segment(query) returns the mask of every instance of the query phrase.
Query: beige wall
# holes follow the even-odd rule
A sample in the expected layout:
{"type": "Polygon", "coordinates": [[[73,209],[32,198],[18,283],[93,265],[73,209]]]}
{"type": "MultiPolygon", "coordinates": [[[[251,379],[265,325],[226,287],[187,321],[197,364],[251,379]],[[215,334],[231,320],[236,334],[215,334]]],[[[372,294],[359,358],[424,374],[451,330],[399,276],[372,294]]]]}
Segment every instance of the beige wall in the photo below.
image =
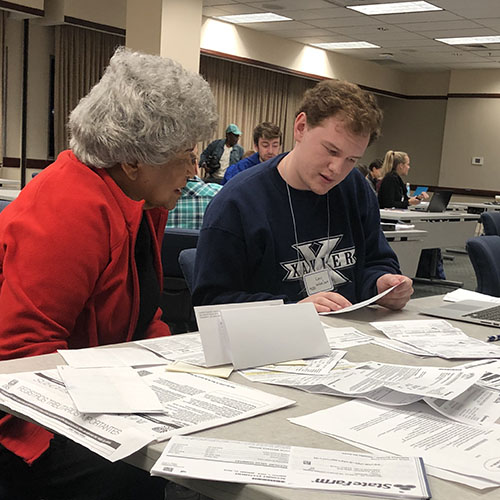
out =
{"type": "Polygon", "coordinates": [[[445,126],[440,176],[439,183],[445,186],[471,188],[500,191],[500,99],[474,98],[453,98],[448,100],[448,109],[445,126]],[[485,157],[483,166],[472,165],[471,159],[476,156],[485,157]]]}
{"type": "Polygon", "coordinates": [[[256,60],[291,69],[324,77],[345,79],[360,84],[399,93],[405,92],[405,77],[404,73],[381,66],[377,64],[356,59],[267,34],[262,32],[210,19],[204,17],[201,32],[201,48],[207,49],[256,60]]]}
{"type": "Polygon", "coordinates": [[[44,0],[16,0],[9,2],[16,5],[17,5],[34,8],[41,10],[45,9],[44,8],[44,0]]]}
{"type": "Polygon", "coordinates": [[[74,0],[64,0],[65,4],[64,11],[64,15],[98,23],[125,29],[126,23],[126,0],[74,0]]]}
{"type": "Polygon", "coordinates": [[[382,159],[388,149],[407,152],[411,160],[411,167],[407,181],[413,184],[421,184],[438,185],[443,133],[447,104],[447,100],[430,100],[418,99],[412,100],[388,98],[378,98],[384,111],[384,121],[382,136],[378,142],[379,155],[382,159]]]}

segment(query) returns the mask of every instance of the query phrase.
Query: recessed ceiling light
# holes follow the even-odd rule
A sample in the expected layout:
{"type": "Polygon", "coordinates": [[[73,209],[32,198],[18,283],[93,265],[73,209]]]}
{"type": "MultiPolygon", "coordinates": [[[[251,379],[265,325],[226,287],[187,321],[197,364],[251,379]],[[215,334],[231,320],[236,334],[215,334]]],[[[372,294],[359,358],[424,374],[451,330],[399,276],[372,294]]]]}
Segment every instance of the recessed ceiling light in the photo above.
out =
{"type": "Polygon", "coordinates": [[[436,38],[435,40],[451,45],[463,45],[481,43],[492,44],[496,43],[500,43],[500,36],[480,36],[474,37],[466,37],[444,38],[436,38]]]}
{"type": "Polygon", "coordinates": [[[289,21],[293,19],[283,16],[279,15],[269,12],[266,13],[244,14],[238,15],[216,16],[214,17],[217,19],[237,24],[257,23],[264,22],[289,21]]]}
{"type": "Polygon", "coordinates": [[[354,10],[362,13],[368,15],[394,14],[399,13],[408,13],[429,11],[444,10],[441,8],[424,1],[408,1],[406,2],[402,2],[377,4],[346,6],[346,8],[354,10]]]}
{"type": "Polygon", "coordinates": [[[314,46],[325,49],[350,49],[373,48],[379,48],[381,47],[368,42],[362,41],[358,41],[354,42],[337,42],[321,43],[311,44],[314,46]]]}

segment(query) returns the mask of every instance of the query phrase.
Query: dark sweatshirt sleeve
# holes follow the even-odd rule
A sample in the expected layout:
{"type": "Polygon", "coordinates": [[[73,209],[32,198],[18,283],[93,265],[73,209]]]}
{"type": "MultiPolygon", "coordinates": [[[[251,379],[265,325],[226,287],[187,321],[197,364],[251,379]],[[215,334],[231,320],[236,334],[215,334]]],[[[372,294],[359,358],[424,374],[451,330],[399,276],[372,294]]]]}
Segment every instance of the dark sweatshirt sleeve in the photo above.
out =
{"type": "Polygon", "coordinates": [[[386,175],[381,183],[378,194],[378,199],[380,208],[400,208],[407,209],[409,204],[407,196],[405,194],[401,189],[401,184],[399,178],[395,175],[386,175]]]}
{"type": "Polygon", "coordinates": [[[250,280],[249,276],[253,267],[252,259],[248,257],[249,252],[242,237],[227,230],[211,226],[202,228],[198,242],[196,256],[194,283],[192,298],[193,306],[202,305],[259,301],[278,299],[290,302],[289,298],[285,295],[275,295],[264,292],[246,292],[250,280]]]}

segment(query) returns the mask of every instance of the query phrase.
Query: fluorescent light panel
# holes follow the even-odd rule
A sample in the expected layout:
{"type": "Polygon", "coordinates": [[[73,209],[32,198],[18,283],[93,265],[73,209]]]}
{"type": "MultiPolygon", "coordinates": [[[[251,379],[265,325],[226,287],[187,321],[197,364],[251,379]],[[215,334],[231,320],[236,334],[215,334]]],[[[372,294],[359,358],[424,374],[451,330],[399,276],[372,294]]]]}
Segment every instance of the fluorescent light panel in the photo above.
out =
{"type": "Polygon", "coordinates": [[[379,48],[381,47],[368,42],[362,41],[356,41],[352,42],[340,42],[318,43],[312,44],[313,46],[325,49],[351,49],[374,48],[379,48]]]}
{"type": "Polygon", "coordinates": [[[436,38],[435,40],[451,45],[476,44],[500,43],[500,36],[480,36],[474,37],[470,36],[470,37],[441,38],[436,38]]]}
{"type": "Polygon", "coordinates": [[[233,23],[238,24],[258,23],[263,22],[288,21],[293,20],[287,17],[268,12],[264,13],[246,14],[237,15],[215,16],[216,19],[233,23]]]}
{"type": "Polygon", "coordinates": [[[410,1],[406,2],[402,2],[379,4],[360,5],[346,6],[346,8],[357,11],[364,14],[369,15],[393,14],[400,13],[407,13],[444,10],[425,1],[410,1]]]}

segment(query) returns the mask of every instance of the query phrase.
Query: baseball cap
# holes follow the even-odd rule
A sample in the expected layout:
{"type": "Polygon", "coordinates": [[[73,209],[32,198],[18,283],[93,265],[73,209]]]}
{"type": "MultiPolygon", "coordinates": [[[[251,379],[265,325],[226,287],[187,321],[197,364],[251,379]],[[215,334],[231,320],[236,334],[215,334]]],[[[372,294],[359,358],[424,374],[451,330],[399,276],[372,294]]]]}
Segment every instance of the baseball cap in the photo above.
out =
{"type": "Polygon", "coordinates": [[[241,131],[236,124],[229,124],[227,128],[226,129],[226,134],[228,133],[232,133],[239,136],[240,135],[243,133],[241,131]]]}

